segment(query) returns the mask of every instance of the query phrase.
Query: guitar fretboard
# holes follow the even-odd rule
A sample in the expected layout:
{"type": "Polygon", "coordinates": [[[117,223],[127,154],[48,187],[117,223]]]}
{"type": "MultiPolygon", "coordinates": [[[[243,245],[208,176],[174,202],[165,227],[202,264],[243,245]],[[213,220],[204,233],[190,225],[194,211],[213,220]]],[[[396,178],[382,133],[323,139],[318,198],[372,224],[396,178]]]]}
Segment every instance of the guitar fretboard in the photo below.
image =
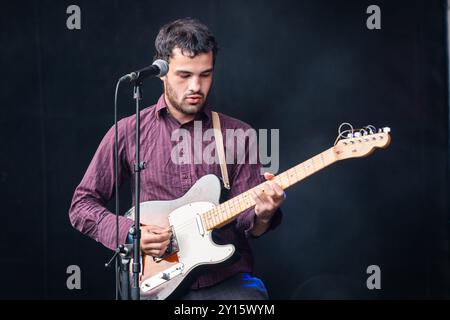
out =
{"type": "MultiPolygon", "coordinates": [[[[204,226],[208,230],[219,228],[227,224],[233,220],[242,212],[255,205],[255,203],[251,195],[251,190],[261,189],[264,190],[264,182],[251,189],[223,203],[204,213],[202,218],[204,226]]],[[[337,161],[332,147],[331,148],[323,152],[293,167],[274,177],[273,181],[281,186],[283,190],[289,187],[311,175],[319,171],[325,167],[337,161]]]]}

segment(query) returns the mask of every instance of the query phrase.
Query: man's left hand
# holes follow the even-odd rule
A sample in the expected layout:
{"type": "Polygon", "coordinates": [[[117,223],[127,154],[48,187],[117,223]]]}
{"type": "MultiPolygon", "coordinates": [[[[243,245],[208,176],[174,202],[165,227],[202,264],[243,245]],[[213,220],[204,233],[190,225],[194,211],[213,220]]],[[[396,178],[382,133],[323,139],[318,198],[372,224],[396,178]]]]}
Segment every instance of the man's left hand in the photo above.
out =
{"type": "Polygon", "coordinates": [[[252,197],[256,204],[255,207],[255,213],[257,217],[261,222],[268,223],[282,203],[285,199],[285,194],[282,188],[275,182],[271,181],[274,177],[274,175],[267,172],[263,174],[266,180],[262,187],[251,190],[252,197]]]}

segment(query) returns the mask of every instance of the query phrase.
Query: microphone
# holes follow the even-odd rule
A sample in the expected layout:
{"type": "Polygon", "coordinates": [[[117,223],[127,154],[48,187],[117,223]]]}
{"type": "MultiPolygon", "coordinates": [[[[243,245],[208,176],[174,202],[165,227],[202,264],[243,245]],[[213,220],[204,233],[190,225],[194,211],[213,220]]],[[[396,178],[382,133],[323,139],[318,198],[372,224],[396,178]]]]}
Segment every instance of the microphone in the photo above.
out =
{"type": "Polygon", "coordinates": [[[136,81],[136,82],[140,81],[149,76],[152,76],[161,77],[167,74],[169,67],[167,62],[163,60],[159,59],[154,61],[152,65],[139,70],[128,74],[120,78],[119,82],[125,81],[129,81],[131,82],[136,81]]]}

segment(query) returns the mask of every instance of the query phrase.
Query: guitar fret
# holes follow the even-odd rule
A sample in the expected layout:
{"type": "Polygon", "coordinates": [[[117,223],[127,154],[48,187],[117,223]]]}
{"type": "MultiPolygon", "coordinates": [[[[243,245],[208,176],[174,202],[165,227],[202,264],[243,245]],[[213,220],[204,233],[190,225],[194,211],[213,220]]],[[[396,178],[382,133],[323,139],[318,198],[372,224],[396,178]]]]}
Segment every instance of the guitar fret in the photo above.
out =
{"type": "Polygon", "coordinates": [[[292,185],[298,181],[297,178],[296,173],[292,168],[287,171],[288,175],[290,178],[290,185],[292,185]]]}
{"type": "Polygon", "coordinates": [[[316,171],[317,171],[323,168],[322,158],[321,160],[320,154],[316,156],[316,162],[317,166],[316,171]]]}
{"type": "Polygon", "coordinates": [[[236,197],[238,204],[240,212],[241,211],[244,211],[242,210],[241,195],[237,196],[239,197],[236,197]]]}
{"type": "Polygon", "coordinates": [[[301,180],[302,178],[303,177],[299,174],[298,169],[298,168],[296,165],[293,169],[295,173],[297,182],[301,180]]]}
{"type": "Polygon", "coordinates": [[[302,178],[301,174],[299,174],[299,170],[298,166],[299,165],[293,167],[293,168],[296,173],[297,179],[297,181],[300,181],[302,178]]]}
{"type": "Polygon", "coordinates": [[[295,172],[291,169],[290,168],[287,172],[289,177],[290,177],[291,185],[296,182],[295,172]]]}
{"type": "Polygon", "coordinates": [[[243,197],[244,208],[248,207],[249,203],[248,205],[248,198],[250,194],[249,192],[246,192],[243,197]]]}
{"type": "Polygon", "coordinates": [[[290,185],[290,182],[289,175],[285,173],[283,173],[283,175],[285,178],[287,182],[286,187],[290,185]]]}
{"type": "MultiPolygon", "coordinates": [[[[224,217],[223,221],[224,221],[228,220],[230,216],[230,212],[228,210],[224,212],[223,213],[223,217],[224,217]]],[[[231,202],[227,201],[228,209],[230,204],[230,203],[231,202]]]]}
{"type": "Polygon", "coordinates": [[[219,210],[219,212],[217,224],[220,224],[225,220],[222,218],[226,216],[226,212],[223,210],[219,210]]]}
{"type": "Polygon", "coordinates": [[[312,175],[313,169],[312,171],[312,166],[311,159],[309,159],[307,163],[308,167],[308,176],[312,175]]]}
{"type": "Polygon", "coordinates": [[[224,207],[222,208],[224,208],[223,215],[225,218],[224,220],[228,219],[228,218],[230,214],[230,201],[228,201],[224,203],[224,207]]]}
{"type": "MultiPolygon", "coordinates": [[[[227,216],[227,214],[226,210],[219,210],[220,214],[220,218],[218,220],[218,224],[222,223],[225,220],[222,218],[227,216]]],[[[225,207],[227,202],[224,205],[225,207]]]]}
{"type": "Polygon", "coordinates": [[[227,201],[227,203],[229,211],[226,215],[227,218],[231,216],[232,216],[233,212],[234,212],[232,204],[233,204],[232,200],[228,200],[230,201],[227,201]]]}
{"type": "Polygon", "coordinates": [[[212,211],[209,211],[208,216],[208,221],[210,226],[213,227],[214,225],[213,218],[213,214],[214,210],[210,210],[212,211]]]}
{"type": "Polygon", "coordinates": [[[234,198],[235,199],[235,203],[237,207],[238,211],[241,211],[241,206],[239,198],[240,198],[240,195],[234,198]]]}
{"type": "Polygon", "coordinates": [[[230,219],[233,216],[237,213],[238,213],[236,209],[236,205],[237,205],[235,200],[233,199],[230,200],[231,215],[228,215],[226,220],[230,219]]]}
{"type": "Polygon", "coordinates": [[[214,226],[212,216],[212,212],[209,212],[208,217],[208,224],[211,226],[209,227],[213,227],[214,226]]]}
{"type": "Polygon", "coordinates": [[[217,217],[216,219],[217,215],[217,211],[215,210],[214,209],[212,215],[211,213],[212,218],[211,221],[213,225],[213,226],[217,225],[217,217]]]}
{"type": "MultiPolygon", "coordinates": [[[[227,220],[228,220],[229,216],[228,212],[223,210],[222,211],[222,219],[221,223],[227,220]]],[[[228,200],[227,203],[229,203],[228,200]]]]}
{"type": "Polygon", "coordinates": [[[209,211],[209,213],[208,211],[206,215],[207,219],[207,223],[209,227],[212,227],[211,219],[212,221],[211,211],[209,211]]]}
{"type": "Polygon", "coordinates": [[[281,178],[283,182],[284,179],[284,183],[282,183],[283,187],[287,187],[289,184],[288,178],[283,174],[281,174],[281,178]]]}
{"type": "Polygon", "coordinates": [[[224,204],[224,214],[227,215],[229,214],[229,211],[228,202],[227,200],[224,204]]]}
{"type": "Polygon", "coordinates": [[[303,177],[306,178],[307,176],[306,167],[305,169],[305,164],[303,163],[301,163],[300,166],[303,173],[303,177]]]}
{"type": "Polygon", "coordinates": [[[216,207],[215,210],[215,225],[218,225],[220,223],[221,217],[221,211],[219,207],[216,207]]]}
{"type": "Polygon", "coordinates": [[[227,209],[224,213],[223,211],[224,221],[229,219],[230,215],[230,207],[231,203],[230,201],[232,200],[226,202],[227,206],[226,204],[227,209]]]}
{"type": "MultiPolygon", "coordinates": [[[[220,210],[221,216],[222,217],[226,217],[227,215],[227,210],[226,206],[228,202],[224,202],[226,203],[223,203],[222,210],[220,210]]],[[[218,224],[222,223],[225,219],[218,221],[218,224]]]]}
{"type": "Polygon", "coordinates": [[[309,175],[308,172],[307,168],[308,168],[306,163],[301,164],[303,165],[303,169],[305,173],[305,177],[307,177],[309,175]]]}
{"type": "Polygon", "coordinates": [[[245,200],[244,198],[245,203],[244,201],[246,207],[248,207],[250,203],[249,202],[249,195],[246,191],[245,196],[245,200]]]}

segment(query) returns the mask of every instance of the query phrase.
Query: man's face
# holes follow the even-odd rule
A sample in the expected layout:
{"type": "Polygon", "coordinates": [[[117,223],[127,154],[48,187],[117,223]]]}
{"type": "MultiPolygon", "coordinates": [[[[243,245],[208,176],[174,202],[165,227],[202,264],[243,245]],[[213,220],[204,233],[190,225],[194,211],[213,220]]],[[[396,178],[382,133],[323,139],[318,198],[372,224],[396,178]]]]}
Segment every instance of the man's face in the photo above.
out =
{"type": "Polygon", "coordinates": [[[202,110],[204,104],[211,86],[213,77],[213,55],[212,51],[205,53],[201,53],[194,57],[184,56],[179,48],[175,48],[169,63],[169,71],[166,76],[162,77],[164,84],[164,90],[166,102],[180,112],[186,115],[192,115],[202,110]]]}

